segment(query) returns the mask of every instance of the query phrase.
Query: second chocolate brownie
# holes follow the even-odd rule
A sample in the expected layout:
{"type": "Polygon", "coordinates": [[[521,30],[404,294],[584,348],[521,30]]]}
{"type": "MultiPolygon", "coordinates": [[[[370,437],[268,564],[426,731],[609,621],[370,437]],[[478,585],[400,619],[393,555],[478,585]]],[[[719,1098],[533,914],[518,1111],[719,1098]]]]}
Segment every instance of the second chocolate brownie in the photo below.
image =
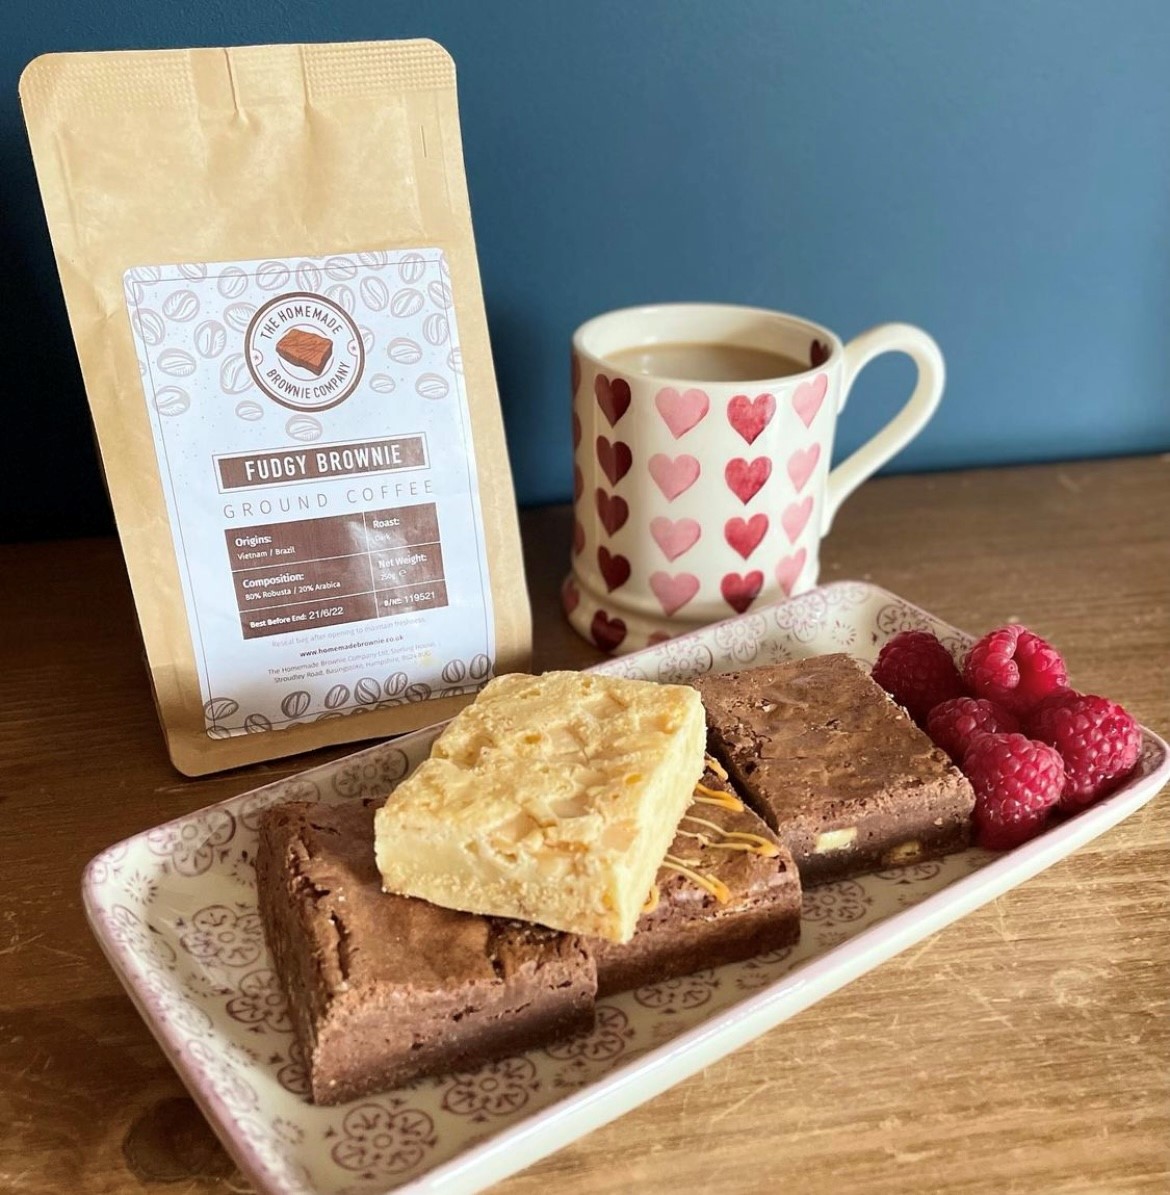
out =
{"type": "Polygon", "coordinates": [[[725,777],[708,769],[689,809],[682,819],[633,938],[623,945],[592,938],[586,942],[597,963],[599,997],[703,970],[738,961],[796,942],[800,934],[801,886],[792,856],[770,829],[736,797],[725,777]]]}
{"type": "Polygon", "coordinates": [[[792,852],[804,886],[934,857],[965,848],[969,842],[974,793],[965,777],[850,656],[835,654],[694,680],[706,707],[711,752],[723,762],[740,791],[792,852]]]}

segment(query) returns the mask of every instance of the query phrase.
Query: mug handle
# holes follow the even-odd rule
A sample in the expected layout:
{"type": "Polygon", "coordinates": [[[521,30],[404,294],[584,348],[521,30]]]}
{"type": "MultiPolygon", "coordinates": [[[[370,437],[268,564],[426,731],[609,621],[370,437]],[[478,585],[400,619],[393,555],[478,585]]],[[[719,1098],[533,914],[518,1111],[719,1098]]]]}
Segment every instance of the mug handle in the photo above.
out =
{"type": "Polygon", "coordinates": [[[888,352],[903,352],[913,360],[917,369],[917,382],[911,395],[901,410],[885,427],[828,474],[822,533],[827,533],[840,504],[861,484],[919,433],[939,405],[945,384],[945,366],[938,344],[926,333],[912,324],[890,323],[877,326],[860,334],[844,346],[844,370],[838,414],[843,410],[858,373],[875,357],[888,352]]]}

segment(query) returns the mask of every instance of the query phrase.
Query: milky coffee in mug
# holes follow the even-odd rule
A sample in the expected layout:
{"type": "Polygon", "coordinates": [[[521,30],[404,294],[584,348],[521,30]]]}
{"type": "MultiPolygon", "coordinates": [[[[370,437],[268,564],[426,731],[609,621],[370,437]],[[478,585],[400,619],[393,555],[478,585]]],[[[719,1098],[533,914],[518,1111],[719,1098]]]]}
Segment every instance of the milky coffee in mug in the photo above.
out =
{"type": "Polygon", "coordinates": [[[925,332],[905,324],[880,325],[844,344],[832,331],[805,319],[761,309],[709,304],[670,304],[615,311],[586,322],[573,337],[574,516],[571,569],[562,589],[563,604],[574,629],[603,649],[621,654],[800,593],[816,584],[820,542],[842,500],[919,432],[940,402],[945,369],[938,347],[925,332]],[[874,356],[893,351],[908,353],[918,368],[917,384],[902,410],[874,437],[835,468],[830,468],[836,422],[858,373],[874,356]]]}

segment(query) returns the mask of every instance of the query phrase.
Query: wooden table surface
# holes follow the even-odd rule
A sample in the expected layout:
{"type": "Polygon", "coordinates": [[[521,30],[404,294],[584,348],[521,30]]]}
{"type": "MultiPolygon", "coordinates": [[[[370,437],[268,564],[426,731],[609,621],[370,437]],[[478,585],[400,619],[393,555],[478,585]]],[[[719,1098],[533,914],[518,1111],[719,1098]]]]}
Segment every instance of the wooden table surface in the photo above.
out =
{"type": "MultiPolygon", "coordinates": [[[[1124,1192],[1168,1190],[1170,1178],[1170,801],[1163,797],[1065,862],[902,955],[662,1096],[502,1184],[507,1195],[601,1192],[1124,1192]]],[[[79,899],[80,872],[91,855],[122,837],[305,766],[306,758],[198,781],[173,772],[163,751],[116,542],[97,540],[0,547],[0,817],[0,1190],[18,1195],[83,1192],[238,1192],[248,1190],[121,990],[87,929],[79,899]]],[[[822,580],[869,579],[970,630],[1016,617],[1060,645],[1078,687],[1108,694],[1164,734],[1170,721],[1170,457],[891,478],[869,483],[845,505],[823,552],[822,580]]],[[[556,507],[524,515],[539,667],[585,665],[597,656],[563,624],[555,600],[568,540],[567,510],[556,507]]]]}

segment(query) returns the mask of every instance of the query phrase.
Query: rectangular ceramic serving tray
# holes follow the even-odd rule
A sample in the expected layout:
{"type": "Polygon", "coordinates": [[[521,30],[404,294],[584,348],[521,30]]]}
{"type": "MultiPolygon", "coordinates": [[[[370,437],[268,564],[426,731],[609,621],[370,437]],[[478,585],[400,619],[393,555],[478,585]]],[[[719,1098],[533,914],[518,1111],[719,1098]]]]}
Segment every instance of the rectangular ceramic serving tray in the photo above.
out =
{"type": "MultiPolygon", "coordinates": [[[[309,1104],[304,1066],[267,953],[256,906],[253,864],[258,816],[270,804],[291,800],[341,801],[384,796],[426,755],[439,727],[408,735],[227,800],[124,841],[92,860],[82,890],[92,929],[129,995],[239,1166],[259,1191],[274,1195],[372,1195],[388,1191],[467,1192],[484,1188],[618,1116],[725,1055],[904,949],[1068,855],[1139,808],[1170,779],[1170,749],[1148,729],[1134,778],[1112,796],[1010,853],[995,856],[978,850],[814,889],[805,895],[801,943],[745,962],[639,989],[601,1002],[594,1031],[567,1042],[329,1109],[309,1104]]],[[[843,650],[871,662],[887,638],[904,629],[931,629],[957,654],[969,644],[968,637],[897,597],[867,584],[843,581],[599,666],[601,671],[674,683],[690,676],[843,650]]]]}

